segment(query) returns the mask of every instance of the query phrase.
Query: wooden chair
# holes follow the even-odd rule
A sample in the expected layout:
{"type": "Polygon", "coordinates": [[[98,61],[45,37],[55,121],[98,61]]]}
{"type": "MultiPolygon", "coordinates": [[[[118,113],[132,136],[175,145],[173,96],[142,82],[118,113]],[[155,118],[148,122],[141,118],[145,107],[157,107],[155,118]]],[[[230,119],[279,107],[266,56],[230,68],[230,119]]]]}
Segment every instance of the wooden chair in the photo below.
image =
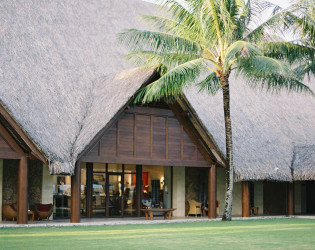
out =
{"type": "Polygon", "coordinates": [[[189,206],[189,210],[187,215],[188,217],[191,213],[192,214],[196,216],[199,214],[202,215],[201,207],[201,203],[193,200],[188,200],[189,206]]]}
{"type": "Polygon", "coordinates": [[[38,220],[42,219],[46,219],[49,220],[49,218],[51,215],[53,211],[53,205],[51,204],[36,204],[35,207],[35,213],[37,217],[38,220]]]}
{"type": "Polygon", "coordinates": [[[7,204],[3,205],[3,215],[5,219],[6,222],[6,219],[12,220],[14,221],[17,216],[17,212],[16,205],[14,204],[8,205],[10,204],[7,204]]]}

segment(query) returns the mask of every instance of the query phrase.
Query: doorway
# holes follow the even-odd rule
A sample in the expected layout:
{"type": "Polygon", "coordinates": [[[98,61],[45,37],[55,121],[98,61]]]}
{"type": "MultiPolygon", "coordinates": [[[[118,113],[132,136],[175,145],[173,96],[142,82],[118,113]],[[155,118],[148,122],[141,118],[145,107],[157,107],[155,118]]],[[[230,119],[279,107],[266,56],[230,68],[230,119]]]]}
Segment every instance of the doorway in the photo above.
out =
{"type": "MultiPolygon", "coordinates": [[[[92,192],[93,196],[91,200],[92,216],[95,217],[115,217],[132,216],[136,215],[136,199],[135,195],[136,181],[136,165],[120,164],[108,164],[94,163],[92,179],[92,192]]],[[[89,207],[87,203],[86,205],[87,209],[89,207]]]]}
{"type": "Polygon", "coordinates": [[[112,217],[116,217],[123,216],[124,206],[124,201],[123,203],[124,197],[123,193],[124,187],[124,175],[121,173],[107,173],[106,186],[106,199],[105,206],[106,216],[112,217]]]}

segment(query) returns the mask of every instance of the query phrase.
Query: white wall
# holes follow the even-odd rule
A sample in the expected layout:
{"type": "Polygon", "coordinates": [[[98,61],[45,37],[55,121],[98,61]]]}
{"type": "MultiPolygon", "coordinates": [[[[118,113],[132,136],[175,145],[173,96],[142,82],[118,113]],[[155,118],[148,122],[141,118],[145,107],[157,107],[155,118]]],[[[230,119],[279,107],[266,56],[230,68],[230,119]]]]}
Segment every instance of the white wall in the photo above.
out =
{"type": "Polygon", "coordinates": [[[164,166],[164,185],[163,190],[164,188],[164,193],[163,198],[164,208],[171,208],[171,197],[172,199],[171,184],[172,180],[171,179],[171,167],[169,166],[164,166]]]}
{"type": "MultiPolygon", "coordinates": [[[[49,170],[47,166],[43,164],[42,187],[42,199],[41,203],[44,204],[49,204],[49,203],[53,204],[53,177],[54,176],[50,175],[49,170]]],[[[50,218],[51,220],[53,219],[53,215],[52,214],[50,218]]]]}
{"type": "Polygon", "coordinates": [[[181,167],[175,166],[177,167],[173,167],[173,208],[177,208],[176,209],[172,214],[176,217],[184,217],[185,215],[185,167],[181,167]]]}
{"type": "Polygon", "coordinates": [[[217,167],[217,199],[220,203],[219,210],[219,216],[221,217],[223,213],[224,208],[225,194],[225,169],[220,167],[217,167]]]}
{"type": "Polygon", "coordinates": [[[2,220],[2,189],[3,183],[2,185],[3,173],[3,161],[4,160],[0,159],[0,223],[2,220]]]}

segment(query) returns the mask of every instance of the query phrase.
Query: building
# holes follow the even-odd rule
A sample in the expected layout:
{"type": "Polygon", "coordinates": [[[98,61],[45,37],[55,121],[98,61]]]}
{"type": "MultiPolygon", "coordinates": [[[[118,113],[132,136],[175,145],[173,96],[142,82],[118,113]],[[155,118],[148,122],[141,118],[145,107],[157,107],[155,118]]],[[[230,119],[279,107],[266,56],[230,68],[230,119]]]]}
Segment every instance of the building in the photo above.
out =
{"type": "MultiPolygon", "coordinates": [[[[191,199],[199,200],[205,206],[209,199],[209,217],[215,217],[216,200],[224,204],[224,161],[225,150],[222,102],[220,96],[210,97],[193,89],[187,89],[182,99],[173,104],[159,103],[137,106],[131,104],[137,90],[158,77],[154,69],[134,69],[121,57],[126,51],[117,44],[116,35],[125,29],[137,27],[147,28],[136,19],[140,14],[155,13],[156,9],[154,5],[137,0],[65,1],[24,1],[18,5],[5,0],[0,4],[1,18],[0,105],[0,205],[18,203],[18,223],[27,223],[27,211],[37,203],[54,203],[54,218],[70,216],[72,222],[80,222],[80,216],[139,216],[143,204],[177,208],[174,216],[184,216],[187,212],[187,201],[191,199]]],[[[250,88],[240,80],[233,80],[231,87],[231,103],[234,144],[235,174],[234,215],[249,216],[249,207],[259,207],[258,214],[297,214],[314,213],[315,171],[315,125],[314,97],[297,94],[286,94],[271,95],[250,88]]]]}

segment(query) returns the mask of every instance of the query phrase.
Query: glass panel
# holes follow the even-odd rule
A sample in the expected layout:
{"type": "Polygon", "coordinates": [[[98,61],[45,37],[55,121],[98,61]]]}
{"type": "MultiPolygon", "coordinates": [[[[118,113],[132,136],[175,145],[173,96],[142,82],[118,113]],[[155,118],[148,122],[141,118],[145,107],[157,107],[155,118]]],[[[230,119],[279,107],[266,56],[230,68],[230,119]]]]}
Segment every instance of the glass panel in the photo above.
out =
{"type": "Polygon", "coordinates": [[[108,172],[120,172],[121,174],[122,170],[122,164],[108,164],[108,172]]]}
{"type": "Polygon", "coordinates": [[[119,216],[123,215],[121,214],[122,202],[121,204],[122,199],[121,180],[121,174],[112,174],[110,175],[109,176],[109,184],[108,182],[109,188],[109,215],[112,216],[119,216]]]}
{"type": "Polygon", "coordinates": [[[136,165],[131,165],[125,164],[124,167],[124,172],[127,173],[136,173],[136,165]]]}
{"type": "Polygon", "coordinates": [[[53,188],[53,192],[54,206],[53,210],[54,218],[65,218],[70,217],[71,196],[71,176],[55,175],[53,177],[54,181],[53,188]]]}
{"type": "Polygon", "coordinates": [[[100,216],[105,216],[105,194],[106,174],[104,173],[93,173],[93,196],[92,203],[93,215],[100,216]]]}
{"type": "Polygon", "coordinates": [[[163,208],[164,206],[163,197],[164,193],[163,189],[164,183],[164,167],[162,166],[143,166],[142,171],[143,194],[142,195],[142,206],[145,207],[159,207],[163,208]]]}
{"type": "Polygon", "coordinates": [[[106,164],[96,163],[94,163],[93,166],[93,172],[104,172],[105,174],[106,170],[106,164]]]}
{"type": "Polygon", "coordinates": [[[127,216],[132,216],[136,215],[136,174],[125,174],[124,177],[124,203],[125,201],[124,208],[124,215],[127,216]]]}

